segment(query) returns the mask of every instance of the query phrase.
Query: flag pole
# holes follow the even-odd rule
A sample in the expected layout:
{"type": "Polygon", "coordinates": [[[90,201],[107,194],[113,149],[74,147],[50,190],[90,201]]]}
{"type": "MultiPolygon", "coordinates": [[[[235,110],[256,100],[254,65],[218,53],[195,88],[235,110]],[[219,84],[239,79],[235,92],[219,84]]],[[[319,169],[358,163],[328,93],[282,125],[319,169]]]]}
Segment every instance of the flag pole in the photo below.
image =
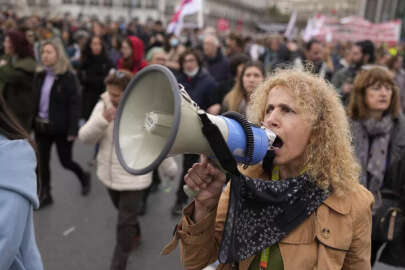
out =
{"type": "Polygon", "coordinates": [[[204,27],[204,3],[203,1],[205,0],[199,0],[200,2],[200,8],[198,12],[198,28],[201,29],[204,27]]]}

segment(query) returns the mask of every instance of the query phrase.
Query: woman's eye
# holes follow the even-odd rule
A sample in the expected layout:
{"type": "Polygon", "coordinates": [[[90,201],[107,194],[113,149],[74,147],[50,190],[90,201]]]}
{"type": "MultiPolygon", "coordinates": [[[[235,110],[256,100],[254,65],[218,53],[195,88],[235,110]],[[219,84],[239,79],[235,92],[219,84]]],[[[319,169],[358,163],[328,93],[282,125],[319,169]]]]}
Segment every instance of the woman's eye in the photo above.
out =
{"type": "Polygon", "coordinates": [[[271,113],[273,111],[274,107],[273,106],[269,106],[266,111],[267,114],[271,113]]]}
{"type": "Polygon", "coordinates": [[[287,107],[283,107],[282,110],[285,112],[291,112],[291,109],[287,107]]]}

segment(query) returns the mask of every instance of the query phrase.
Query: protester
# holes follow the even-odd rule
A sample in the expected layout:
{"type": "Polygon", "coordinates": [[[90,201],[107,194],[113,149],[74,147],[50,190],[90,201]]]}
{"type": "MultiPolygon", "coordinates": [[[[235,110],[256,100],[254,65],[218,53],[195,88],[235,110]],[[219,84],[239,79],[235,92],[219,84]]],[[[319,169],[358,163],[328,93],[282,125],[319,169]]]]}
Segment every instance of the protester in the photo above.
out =
{"type": "Polygon", "coordinates": [[[32,81],[34,76],[36,65],[32,47],[25,37],[24,33],[17,31],[11,31],[6,34],[4,43],[5,55],[0,61],[0,95],[4,98],[6,103],[11,111],[17,118],[20,124],[24,127],[27,132],[31,131],[35,105],[32,103],[33,97],[32,81]]]}
{"type": "Polygon", "coordinates": [[[225,42],[225,51],[227,56],[230,57],[235,54],[239,53],[243,53],[245,52],[244,49],[245,46],[243,37],[239,34],[235,32],[232,32],[226,37],[225,42]]]}
{"type": "Polygon", "coordinates": [[[79,46],[76,42],[70,29],[64,29],[61,36],[68,58],[74,68],[77,68],[79,64],[81,57],[81,51],[79,46]]]}
{"type": "MultiPolygon", "coordinates": [[[[122,70],[117,71],[112,69],[105,80],[107,87],[107,91],[101,95],[101,99],[97,104],[92,112],[89,121],[79,130],[79,139],[84,142],[94,144],[99,143],[100,147],[97,159],[97,175],[100,180],[106,187],[112,202],[118,211],[118,220],[116,228],[116,232],[117,238],[110,269],[113,270],[125,270],[129,254],[138,245],[141,235],[141,231],[137,216],[138,207],[141,200],[143,191],[150,186],[152,179],[151,173],[144,175],[136,176],[132,175],[125,171],[120,164],[117,157],[114,146],[113,133],[113,121],[123,92],[132,78],[132,74],[128,71],[122,70]]],[[[175,161],[171,158],[165,160],[161,165],[173,178],[176,173],[177,169],[175,161]]]]}
{"type": "Polygon", "coordinates": [[[254,91],[265,79],[266,75],[263,64],[258,61],[252,61],[244,64],[241,74],[238,81],[233,88],[225,97],[223,105],[223,111],[235,111],[240,113],[244,115],[246,114],[246,109],[250,101],[250,98],[254,91]]]}
{"type": "Polygon", "coordinates": [[[121,44],[121,49],[122,57],[118,63],[118,68],[128,70],[135,74],[147,65],[146,61],[144,59],[144,46],[142,41],[138,38],[134,36],[128,36],[128,38],[124,39],[121,44]]]}
{"type": "Polygon", "coordinates": [[[313,73],[318,75],[323,78],[329,81],[331,80],[333,70],[328,65],[324,60],[324,51],[325,49],[321,42],[317,40],[310,40],[305,46],[305,55],[304,59],[297,58],[294,64],[297,68],[304,69],[304,66],[307,65],[309,70],[313,73]]]}
{"type": "Polygon", "coordinates": [[[170,69],[176,72],[178,72],[180,68],[179,62],[179,58],[182,53],[186,50],[185,46],[183,45],[178,37],[174,35],[172,35],[169,39],[170,49],[168,53],[168,60],[166,64],[170,69]]]}
{"type": "Polygon", "coordinates": [[[33,208],[38,208],[39,204],[37,192],[40,186],[36,172],[37,163],[31,140],[29,135],[17,121],[8,109],[3,98],[0,96],[0,204],[0,269],[9,270],[42,270],[43,266],[35,238],[34,222],[33,215],[33,208]]]}
{"type": "Polygon", "coordinates": [[[273,163],[265,163],[242,170],[243,176],[236,171],[226,175],[206,159],[194,165],[184,179],[190,188],[199,192],[192,203],[183,210],[183,216],[175,230],[173,242],[164,249],[163,254],[169,253],[180,239],[182,262],[186,269],[201,269],[218,258],[228,264],[219,266],[219,269],[333,269],[370,269],[370,247],[372,195],[358,183],[360,168],[354,157],[350,141],[350,129],[344,110],[335,92],[323,79],[301,71],[287,70],[276,73],[255,90],[248,115],[251,122],[273,130],[282,142],[274,151],[273,163]],[[227,178],[232,179],[223,192],[222,190],[227,178]]]}
{"type": "MultiPolygon", "coordinates": [[[[240,79],[240,77],[244,64],[250,60],[249,56],[245,54],[236,54],[229,58],[230,68],[230,73],[231,75],[228,80],[224,81],[220,84],[218,85],[217,92],[218,98],[217,103],[222,104],[226,95],[228,94],[235,85],[240,79]]],[[[223,108],[220,109],[223,111],[223,108]]]]}
{"type": "Polygon", "coordinates": [[[162,47],[152,47],[148,52],[146,56],[146,60],[149,65],[154,64],[166,65],[167,59],[167,54],[162,47]]]}
{"type": "Polygon", "coordinates": [[[335,87],[338,92],[341,96],[344,105],[348,105],[350,94],[353,88],[354,79],[359,71],[360,71],[363,65],[373,64],[375,61],[375,50],[374,46],[372,42],[368,40],[364,40],[355,43],[351,48],[351,64],[348,68],[344,68],[335,73],[332,78],[332,83],[335,87]]]}
{"type": "Polygon", "coordinates": [[[80,107],[79,84],[76,76],[60,42],[56,40],[50,40],[43,43],[41,53],[41,60],[43,65],[40,70],[35,76],[33,84],[35,96],[33,103],[37,106],[35,113],[35,137],[39,152],[41,177],[41,189],[40,200],[41,208],[53,203],[53,199],[51,194],[50,171],[51,145],[55,143],[60,161],[63,167],[73,172],[79,180],[81,187],[81,194],[85,196],[89,194],[90,190],[90,173],[84,171],[77,163],[72,160],[72,147],[78,131],[78,122],[80,115],[80,107]]]}
{"type": "MultiPolygon", "coordinates": [[[[405,118],[400,114],[399,95],[398,88],[395,84],[389,71],[384,67],[373,67],[358,74],[354,82],[354,87],[348,108],[348,114],[351,121],[353,140],[356,154],[362,168],[360,183],[372,192],[375,198],[375,203],[373,207],[373,214],[375,214],[378,208],[382,206],[382,197],[381,190],[385,185],[384,177],[386,170],[400,159],[405,153],[405,118]]],[[[373,241],[372,243],[371,264],[375,263],[378,251],[384,243],[373,241]]]]}
{"type": "Polygon", "coordinates": [[[218,84],[222,84],[225,81],[229,80],[230,76],[230,71],[229,62],[226,56],[223,55],[219,40],[216,36],[210,35],[204,36],[203,45],[204,61],[208,71],[218,84]]]}
{"type": "Polygon", "coordinates": [[[393,56],[391,56],[386,63],[387,66],[394,76],[394,80],[399,89],[400,103],[402,112],[405,113],[405,72],[402,66],[403,62],[403,56],[397,55],[393,56]]]}
{"type": "Polygon", "coordinates": [[[266,72],[273,72],[276,68],[285,66],[289,64],[291,60],[291,55],[286,45],[282,43],[282,38],[279,34],[274,34],[269,37],[266,41],[266,48],[264,54],[259,58],[264,64],[266,72]]]}
{"type": "Polygon", "coordinates": [[[98,36],[94,36],[89,39],[82,56],[78,72],[78,74],[82,87],[82,117],[86,120],[88,119],[101,94],[105,91],[104,79],[113,65],[108,56],[106,46],[98,36]]]}
{"type": "MultiPolygon", "coordinates": [[[[180,74],[177,79],[179,84],[183,85],[185,89],[190,96],[197,104],[200,108],[211,113],[210,109],[212,105],[214,105],[216,101],[215,96],[215,91],[217,84],[214,79],[202,66],[202,61],[200,56],[197,51],[190,49],[184,52],[179,59],[180,67],[180,74]]],[[[180,215],[183,207],[186,203],[188,198],[187,197],[183,190],[184,180],[184,176],[194,163],[198,161],[198,155],[190,154],[185,154],[183,160],[183,172],[177,191],[175,204],[171,211],[173,215],[180,215]]]]}

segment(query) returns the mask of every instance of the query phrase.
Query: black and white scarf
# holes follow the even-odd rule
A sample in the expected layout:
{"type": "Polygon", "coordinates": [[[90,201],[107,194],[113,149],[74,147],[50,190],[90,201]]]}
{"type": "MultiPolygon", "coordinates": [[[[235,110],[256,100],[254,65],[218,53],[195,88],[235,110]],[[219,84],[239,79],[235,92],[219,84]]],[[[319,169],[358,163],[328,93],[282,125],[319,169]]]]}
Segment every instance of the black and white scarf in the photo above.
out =
{"type": "Polygon", "coordinates": [[[241,175],[232,177],[228,210],[220,248],[218,258],[221,263],[226,263],[237,262],[244,260],[268,247],[277,243],[284,237],[298,226],[315,211],[327,197],[329,193],[319,188],[309,179],[308,175],[304,174],[298,177],[277,181],[265,181],[258,179],[252,179],[241,175]]]}

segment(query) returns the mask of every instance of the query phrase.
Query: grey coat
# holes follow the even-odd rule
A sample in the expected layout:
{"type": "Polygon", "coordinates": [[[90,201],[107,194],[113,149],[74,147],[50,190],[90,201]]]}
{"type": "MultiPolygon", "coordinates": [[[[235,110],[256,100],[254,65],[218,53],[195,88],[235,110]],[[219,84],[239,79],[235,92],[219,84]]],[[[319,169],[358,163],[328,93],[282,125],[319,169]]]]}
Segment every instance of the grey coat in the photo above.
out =
{"type": "MultiPolygon", "coordinates": [[[[405,154],[405,117],[401,114],[396,118],[394,120],[394,126],[392,130],[390,142],[389,147],[389,167],[394,163],[399,160],[402,155],[405,154]]],[[[362,125],[357,124],[356,125],[357,121],[351,121],[352,134],[353,138],[353,143],[356,153],[360,152],[359,151],[358,147],[363,139],[364,133],[361,129],[362,129],[362,125]]]]}

